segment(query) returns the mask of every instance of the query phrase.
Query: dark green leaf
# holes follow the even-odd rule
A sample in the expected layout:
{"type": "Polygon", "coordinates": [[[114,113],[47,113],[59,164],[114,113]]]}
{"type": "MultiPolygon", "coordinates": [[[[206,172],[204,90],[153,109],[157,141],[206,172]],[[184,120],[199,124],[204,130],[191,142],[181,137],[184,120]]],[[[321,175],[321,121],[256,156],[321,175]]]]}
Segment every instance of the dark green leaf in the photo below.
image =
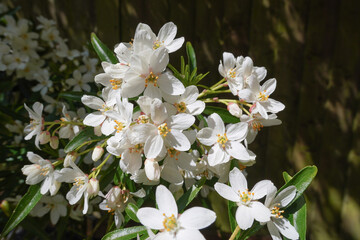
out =
{"type": "Polygon", "coordinates": [[[97,34],[93,33],[91,35],[91,43],[100,59],[102,61],[108,62],[114,64],[118,63],[118,60],[112,51],[103,43],[102,43],[96,35],[97,34]]]}
{"type": "Polygon", "coordinates": [[[113,181],[115,173],[116,173],[117,169],[119,163],[118,158],[115,158],[113,162],[111,164],[105,171],[101,173],[101,177],[99,181],[100,189],[103,189],[113,181]]]}
{"type": "Polygon", "coordinates": [[[4,237],[20,223],[30,212],[38,202],[41,198],[42,196],[40,192],[40,185],[33,185],[31,186],[30,186],[27,192],[23,197],[18,204],[15,209],[3,230],[1,234],[2,237],[4,237]]]}
{"type": "Polygon", "coordinates": [[[193,71],[197,66],[196,57],[194,49],[192,46],[193,45],[189,42],[187,42],[186,45],[187,59],[188,57],[188,63],[190,67],[190,72],[194,72],[193,71]]]}
{"type": "Polygon", "coordinates": [[[137,227],[132,227],[123,229],[119,229],[106,234],[102,239],[103,240],[113,240],[117,239],[118,240],[125,240],[136,239],[138,233],[140,235],[146,233],[147,231],[145,226],[135,226],[137,227]]]}
{"type": "Polygon", "coordinates": [[[87,127],[81,131],[66,145],[64,149],[65,153],[67,153],[73,151],[88,140],[89,138],[93,140],[99,139],[100,141],[102,138],[103,137],[99,137],[94,134],[94,128],[92,127],[87,127]]]}
{"type": "Polygon", "coordinates": [[[225,123],[237,123],[240,121],[239,118],[232,116],[227,110],[227,109],[219,107],[211,106],[207,106],[203,112],[203,114],[210,115],[213,113],[215,113],[219,114],[219,115],[225,123]]]}
{"type": "Polygon", "coordinates": [[[139,223],[140,222],[136,215],[138,210],[138,208],[135,204],[131,203],[129,203],[126,208],[125,211],[130,218],[134,221],[139,223]]]}
{"type": "Polygon", "coordinates": [[[197,195],[201,189],[204,184],[206,180],[206,178],[203,178],[200,180],[195,184],[183,195],[178,199],[177,203],[179,212],[183,211],[187,205],[191,203],[191,202],[197,195]]]}
{"type": "MultiPolygon", "coordinates": [[[[81,102],[81,99],[83,95],[84,97],[84,93],[82,92],[75,92],[69,91],[67,92],[61,92],[59,95],[60,98],[62,98],[66,99],[70,101],[74,101],[81,102]]],[[[97,95],[89,92],[85,93],[88,95],[91,95],[95,96],[97,95]]]]}
{"type": "Polygon", "coordinates": [[[38,222],[33,220],[34,219],[26,218],[28,219],[24,219],[21,223],[21,226],[28,232],[40,239],[45,240],[50,240],[47,233],[40,227],[39,226],[38,222]]]}
{"type": "Polygon", "coordinates": [[[285,181],[285,183],[286,183],[292,179],[292,178],[285,170],[283,173],[283,177],[285,181]]]}

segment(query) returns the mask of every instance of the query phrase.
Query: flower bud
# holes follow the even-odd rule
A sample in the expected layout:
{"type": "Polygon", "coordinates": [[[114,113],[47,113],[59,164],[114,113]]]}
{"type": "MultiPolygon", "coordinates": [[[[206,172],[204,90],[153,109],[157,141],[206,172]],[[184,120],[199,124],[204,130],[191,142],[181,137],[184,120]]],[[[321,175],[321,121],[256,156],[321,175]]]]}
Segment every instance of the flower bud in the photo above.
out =
{"type": "Polygon", "coordinates": [[[8,201],[7,200],[3,200],[0,205],[1,210],[2,210],[7,217],[9,217],[11,214],[10,206],[8,201]]]}
{"type": "Polygon", "coordinates": [[[152,181],[157,181],[160,179],[160,175],[161,171],[160,167],[158,163],[155,159],[146,159],[144,163],[145,167],[144,167],[147,178],[152,181]]]}
{"type": "Polygon", "coordinates": [[[64,164],[63,162],[64,167],[69,167],[70,165],[70,161],[73,161],[73,163],[76,159],[78,155],[76,152],[71,152],[67,154],[64,160],[64,164]]]}
{"type": "Polygon", "coordinates": [[[96,146],[94,150],[93,151],[92,156],[92,160],[95,162],[99,160],[102,156],[104,152],[104,149],[100,146],[96,146]]]}
{"type": "Polygon", "coordinates": [[[59,140],[57,136],[52,136],[50,139],[50,146],[54,149],[58,149],[59,144],[59,140]]]}
{"type": "Polygon", "coordinates": [[[99,181],[96,179],[94,178],[92,178],[89,180],[89,184],[87,186],[87,192],[89,195],[89,197],[93,197],[98,195],[99,191],[99,181]]]}
{"type": "Polygon", "coordinates": [[[41,133],[39,137],[40,144],[47,144],[50,140],[50,133],[48,131],[45,131],[41,132],[41,133]]]}
{"type": "Polygon", "coordinates": [[[227,109],[230,113],[232,115],[236,117],[240,118],[241,114],[242,116],[242,111],[239,106],[235,103],[230,103],[227,105],[227,109]]]}
{"type": "Polygon", "coordinates": [[[94,134],[97,136],[101,136],[102,134],[101,129],[101,125],[94,127],[94,134]]]}

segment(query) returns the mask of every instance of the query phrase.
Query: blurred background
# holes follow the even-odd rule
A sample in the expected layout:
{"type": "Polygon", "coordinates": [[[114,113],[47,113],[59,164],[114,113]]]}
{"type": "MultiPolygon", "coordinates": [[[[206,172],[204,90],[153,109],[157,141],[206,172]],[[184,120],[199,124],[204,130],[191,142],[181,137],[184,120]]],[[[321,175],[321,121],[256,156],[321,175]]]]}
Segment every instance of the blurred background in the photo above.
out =
{"type": "MultiPolygon", "coordinates": [[[[250,186],[262,179],[269,178],[279,187],[283,184],[282,175],[283,170],[293,174],[307,165],[316,165],[320,171],[306,194],[308,202],[308,239],[360,239],[360,186],[359,182],[360,170],[360,30],[360,1],[356,0],[281,0],[239,0],[235,1],[185,0],[180,1],[166,0],[61,0],[4,0],[11,6],[21,6],[20,15],[36,22],[36,17],[40,15],[56,20],[62,36],[68,38],[68,44],[75,49],[90,41],[90,32],[95,32],[101,40],[111,48],[117,43],[130,41],[139,22],[148,23],[156,34],[164,23],[172,20],[178,27],[178,36],[183,36],[194,45],[197,56],[199,72],[211,71],[204,81],[217,82],[220,78],[217,68],[224,51],[231,52],[236,56],[251,56],[256,66],[265,66],[269,72],[266,79],[276,77],[278,84],[273,97],[286,105],[286,109],[278,115],[283,122],[281,126],[265,129],[259,134],[257,140],[248,147],[257,154],[257,165],[248,169],[250,186]]],[[[180,56],[186,54],[184,48],[171,55],[171,64],[180,67],[180,56]]]]}

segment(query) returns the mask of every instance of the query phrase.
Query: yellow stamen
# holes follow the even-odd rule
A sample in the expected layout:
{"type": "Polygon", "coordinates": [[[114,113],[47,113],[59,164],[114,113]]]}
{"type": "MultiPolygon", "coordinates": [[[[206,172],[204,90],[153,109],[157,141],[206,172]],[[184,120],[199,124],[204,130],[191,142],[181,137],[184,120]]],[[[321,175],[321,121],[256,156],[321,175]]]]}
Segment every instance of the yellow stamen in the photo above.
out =
{"type": "Polygon", "coordinates": [[[159,77],[152,72],[150,72],[150,73],[145,79],[145,87],[149,86],[147,85],[149,84],[153,84],[155,88],[157,85],[157,81],[159,77]]]}
{"type": "Polygon", "coordinates": [[[166,136],[170,131],[171,133],[171,128],[170,130],[167,126],[167,123],[164,123],[159,126],[158,127],[159,134],[164,137],[166,137],[166,136]]]}
{"type": "Polygon", "coordinates": [[[183,102],[179,102],[181,103],[175,103],[174,106],[178,109],[176,110],[180,113],[184,113],[186,110],[186,104],[183,102]]]}
{"type": "Polygon", "coordinates": [[[224,133],[224,135],[217,134],[218,137],[217,142],[224,148],[225,148],[225,144],[228,140],[227,135],[226,137],[226,133],[224,133]]]}

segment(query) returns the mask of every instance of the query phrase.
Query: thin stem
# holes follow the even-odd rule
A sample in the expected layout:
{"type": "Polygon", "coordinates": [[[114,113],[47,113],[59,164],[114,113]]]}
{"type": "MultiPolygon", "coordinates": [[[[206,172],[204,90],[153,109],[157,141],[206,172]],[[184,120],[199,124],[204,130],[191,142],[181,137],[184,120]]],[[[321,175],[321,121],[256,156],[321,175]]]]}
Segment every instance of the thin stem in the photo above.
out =
{"type": "Polygon", "coordinates": [[[240,226],[239,228],[238,224],[236,228],[230,237],[229,240],[234,240],[239,232],[240,230],[240,226]]]}

